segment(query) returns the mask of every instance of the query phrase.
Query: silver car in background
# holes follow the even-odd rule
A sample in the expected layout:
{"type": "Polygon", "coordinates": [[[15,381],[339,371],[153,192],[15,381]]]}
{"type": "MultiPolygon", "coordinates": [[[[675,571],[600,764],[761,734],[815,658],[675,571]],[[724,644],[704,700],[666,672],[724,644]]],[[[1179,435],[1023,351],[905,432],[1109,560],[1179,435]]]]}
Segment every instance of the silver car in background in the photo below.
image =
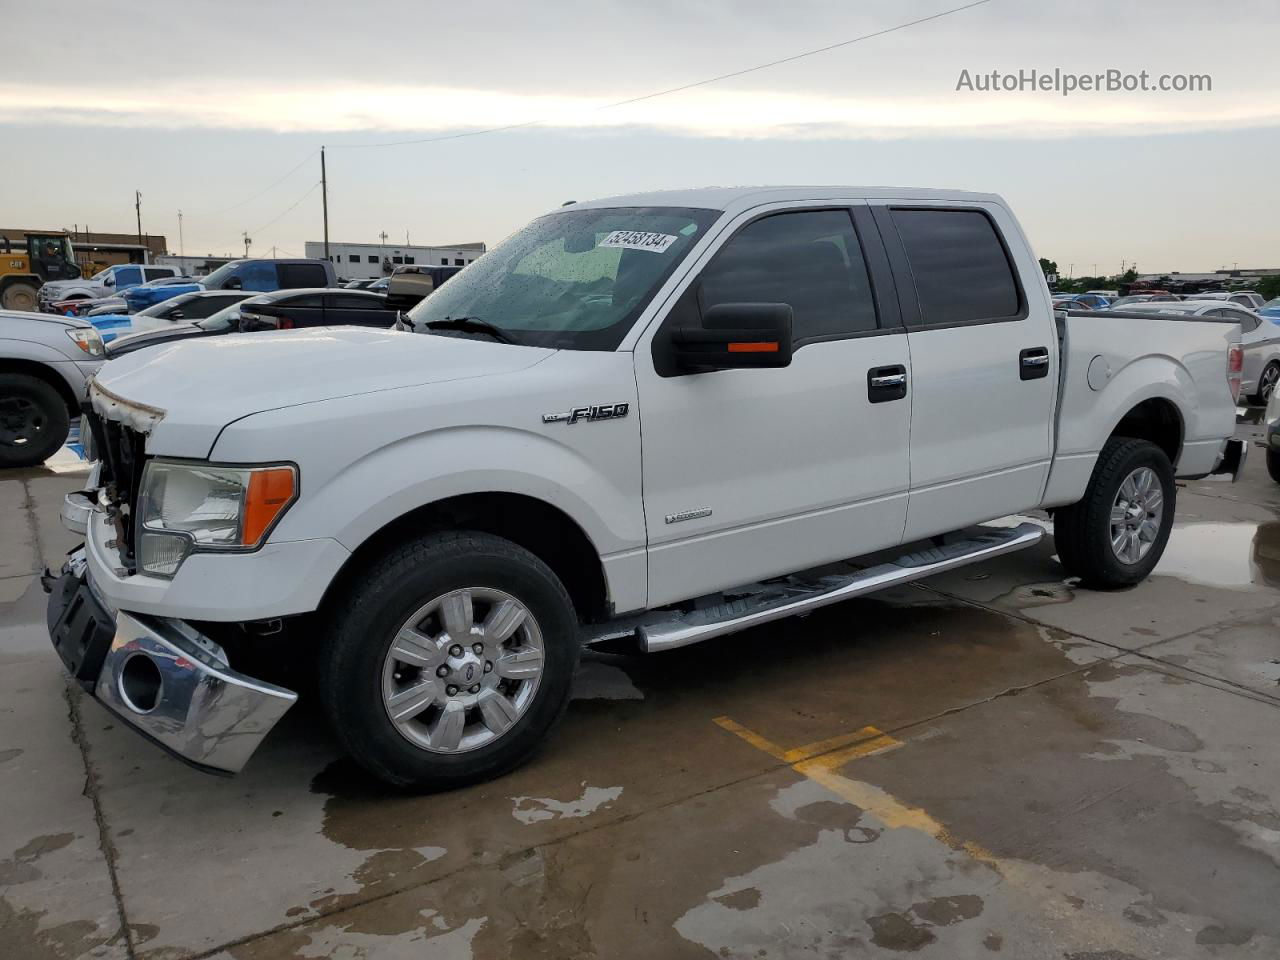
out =
{"type": "Polygon", "coordinates": [[[99,332],[85,320],[23,311],[0,311],[0,469],[34,466],[44,462],[67,441],[71,420],[80,414],[79,406],[87,394],[87,380],[104,363],[104,346],[99,332]]]}
{"type": "Polygon", "coordinates": [[[1241,327],[1241,343],[1244,353],[1241,397],[1254,406],[1266,406],[1280,380],[1280,326],[1255,312],[1231,301],[1216,298],[1188,300],[1176,303],[1154,302],[1128,305],[1124,309],[1128,311],[1217,317],[1237,321],[1241,327]]]}

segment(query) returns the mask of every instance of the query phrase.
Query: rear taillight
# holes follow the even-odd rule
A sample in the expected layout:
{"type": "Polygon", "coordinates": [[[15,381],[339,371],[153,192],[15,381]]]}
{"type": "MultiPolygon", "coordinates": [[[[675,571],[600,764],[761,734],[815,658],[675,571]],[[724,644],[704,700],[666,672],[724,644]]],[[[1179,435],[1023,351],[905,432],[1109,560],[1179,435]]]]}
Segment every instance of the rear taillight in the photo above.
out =
{"type": "Polygon", "coordinates": [[[278,329],[290,329],[294,328],[294,323],[290,318],[280,317],[278,323],[278,329]]]}
{"type": "Polygon", "coordinates": [[[1229,348],[1227,356],[1227,378],[1233,401],[1238,401],[1241,388],[1243,369],[1243,348],[1238,344],[1232,344],[1229,348]]]}

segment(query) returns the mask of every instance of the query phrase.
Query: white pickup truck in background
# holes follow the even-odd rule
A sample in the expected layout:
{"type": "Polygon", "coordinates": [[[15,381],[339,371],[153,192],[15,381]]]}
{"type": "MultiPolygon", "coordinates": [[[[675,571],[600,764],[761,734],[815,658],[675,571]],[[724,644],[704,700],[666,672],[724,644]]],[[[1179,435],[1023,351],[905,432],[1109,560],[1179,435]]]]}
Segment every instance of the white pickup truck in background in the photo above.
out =
{"type": "Polygon", "coordinates": [[[1157,563],[1173,523],[1176,478],[1238,472],[1245,449],[1233,436],[1241,357],[1237,324],[1199,317],[1055,315],[1035,255],[1000,197],[948,191],[838,187],[691,190],[572,204],[533,221],[411,310],[396,331],[347,328],[229,336],[158,346],[109,362],[92,384],[88,425],[100,466],[90,492],[69,498],[63,518],[87,537],[59,577],[47,577],[51,638],[72,674],[115,714],[185,760],[216,771],[238,771],[297,694],[242,671],[266,647],[314,659],[321,702],[344,746],[372,773],[394,784],[441,787],[496,775],[528,757],[564,710],[581,643],[632,636],[647,651],[692,643],[1027,546],[1045,534],[1038,523],[973,526],[1037,508],[1050,510],[1064,568],[1099,589],[1139,582],[1157,563]]]}

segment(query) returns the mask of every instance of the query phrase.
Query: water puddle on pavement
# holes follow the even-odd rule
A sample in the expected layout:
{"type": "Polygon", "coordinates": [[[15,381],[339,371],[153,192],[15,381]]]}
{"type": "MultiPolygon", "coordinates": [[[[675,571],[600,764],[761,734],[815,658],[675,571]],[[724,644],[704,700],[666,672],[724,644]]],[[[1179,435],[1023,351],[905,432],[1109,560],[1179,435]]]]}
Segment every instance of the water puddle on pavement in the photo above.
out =
{"type": "Polygon", "coordinates": [[[1263,523],[1241,522],[1195,522],[1175,525],[1162,558],[1153,571],[1154,576],[1169,576],[1201,585],[1239,589],[1280,586],[1280,521],[1263,523]]]}

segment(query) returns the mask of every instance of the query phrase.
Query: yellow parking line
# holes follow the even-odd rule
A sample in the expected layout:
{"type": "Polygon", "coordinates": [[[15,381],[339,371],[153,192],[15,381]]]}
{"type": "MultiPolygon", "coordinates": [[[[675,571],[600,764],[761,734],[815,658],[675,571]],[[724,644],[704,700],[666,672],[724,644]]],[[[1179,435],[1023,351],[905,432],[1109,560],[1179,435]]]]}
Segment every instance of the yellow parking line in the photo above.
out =
{"type": "Polygon", "coordinates": [[[786,761],[786,752],[770,741],[737,723],[727,716],[715,717],[712,721],[726,730],[735,734],[756,748],[780,760],[786,761]]]}
{"type": "Polygon", "coordinates": [[[790,765],[792,769],[817,783],[848,802],[873,815],[889,828],[905,828],[924,833],[983,862],[999,868],[995,857],[979,845],[959,840],[925,810],[904,804],[880,787],[848,778],[837,771],[851,761],[902,747],[903,743],[872,726],[865,727],[858,731],[787,750],[726,716],[714,718],[713,722],[760,750],[790,765]]]}

